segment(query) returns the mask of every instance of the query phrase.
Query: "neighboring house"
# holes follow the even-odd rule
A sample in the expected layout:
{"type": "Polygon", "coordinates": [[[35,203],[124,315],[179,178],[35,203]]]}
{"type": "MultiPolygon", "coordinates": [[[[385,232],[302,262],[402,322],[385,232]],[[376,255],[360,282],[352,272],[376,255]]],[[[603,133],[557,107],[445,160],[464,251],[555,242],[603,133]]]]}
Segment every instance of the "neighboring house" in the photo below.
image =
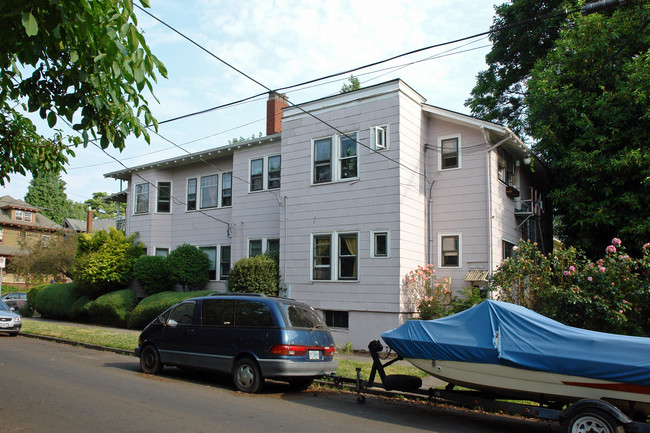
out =
{"type": "Polygon", "coordinates": [[[88,210],[86,220],[81,220],[70,218],[66,218],[61,226],[67,230],[71,230],[77,233],[90,233],[103,230],[108,231],[110,226],[116,228],[117,226],[116,218],[93,219],[93,211],[88,210]]]}
{"type": "Polygon", "coordinates": [[[552,247],[550,215],[542,194],[545,186],[544,170],[517,136],[503,126],[426,104],[425,99],[399,79],[370,87],[289,107],[281,96],[271,92],[267,107],[267,136],[106,174],[105,176],[128,181],[126,234],[137,232],[151,254],[164,255],[184,242],[200,247],[212,260],[209,288],[224,292],[229,269],[236,260],[268,251],[278,252],[284,295],[306,302],[319,309],[333,330],[338,344],[349,342],[364,349],[369,341],[413,316],[417,309],[403,288],[404,276],[419,265],[434,264],[438,278],[456,293],[464,286],[481,286],[522,237],[536,241],[547,250],[552,247]]]}
{"type": "MultiPolygon", "coordinates": [[[[0,198],[0,257],[4,257],[8,263],[13,257],[20,252],[22,243],[27,243],[42,240],[46,242],[62,228],[57,224],[40,214],[41,208],[29,205],[25,202],[6,195],[0,198]]],[[[24,279],[10,273],[4,268],[2,278],[2,284],[21,285],[25,283],[24,279]]]]}

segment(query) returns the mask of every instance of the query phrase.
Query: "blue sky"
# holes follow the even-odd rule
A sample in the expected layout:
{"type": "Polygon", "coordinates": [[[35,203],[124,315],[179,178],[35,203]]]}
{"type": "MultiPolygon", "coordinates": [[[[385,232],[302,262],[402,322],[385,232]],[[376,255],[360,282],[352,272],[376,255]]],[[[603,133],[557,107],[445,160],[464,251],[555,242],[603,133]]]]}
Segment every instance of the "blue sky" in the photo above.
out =
{"type": "MultiPolygon", "coordinates": [[[[484,0],[384,0],[329,1],[195,0],[152,0],[149,12],[267,87],[276,89],[378,61],[406,52],[487,31],[494,15],[494,5],[504,1],[484,0]]],[[[168,80],[159,78],[154,92],[160,103],[149,97],[152,113],[160,121],[224,104],[264,92],[264,88],[229,68],[142,12],[138,12],[139,25],[153,51],[165,64],[169,73],[168,80]]],[[[355,72],[363,87],[399,77],[425,98],[429,104],[469,114],[463,103],[468,98],[478,72],[486,68],[484,58],[489,50],[490,41],[484,37],[400,58],[387,64],[355,72]]],[[[158,131],[164,138],[153,135],[150,146],[142,139],[129,138],[125,151],[109,150],[110,154],[129,167],[185,154],[177,145],[190,152],[226,145],[230,139],[265,133],[265,96],[251,102],[162,125],[158,131]]],[[[103,178],[104,174],[124,167],[93,146],[80,150],[62,175],[69,199],[81,202],[91,197],[93,192],[117,192],[121,187],[119,181],[103,178]]],[[[347,75],[286,92],[292,103],[299,103],[338,93],[347,75]]],[[[7,194],[20,199],[24,197],[31,177],[12,175],[10,181],[0,189],[0,196],[7,194]]]]}

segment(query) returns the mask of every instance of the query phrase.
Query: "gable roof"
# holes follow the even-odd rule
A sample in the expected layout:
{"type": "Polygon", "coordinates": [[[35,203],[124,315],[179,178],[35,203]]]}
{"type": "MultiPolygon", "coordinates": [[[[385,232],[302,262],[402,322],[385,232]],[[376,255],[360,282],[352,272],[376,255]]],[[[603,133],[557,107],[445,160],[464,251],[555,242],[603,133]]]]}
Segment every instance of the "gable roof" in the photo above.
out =
{"type": "MultiPolygon", "coordinates": [[[[71,229],[79,233],[85,233],[87,228],[87,220],[82,220],[70,218],[66,218],[62,224],[63,228],[71,229]]],[[[107,218],[105,219],[94,219],[92,222],[92,231],[94,232],[102,230],[107,230],[111,227],[116,227],[116,218],[107,218]]]]}
{"type": "Polygon", "coordinates": [[[60,226],[41,214],[40,215],[41,208],[34,206],[28,204],[22,200],[18,200],[7,195],[0,198],[0,225],[11,226],[37,230],[58,230],[62,227],[60,226]],[[32,222],[18,221],[11,219],[11,209],[15,209],[34,213],[33,216],[32,222]]]}

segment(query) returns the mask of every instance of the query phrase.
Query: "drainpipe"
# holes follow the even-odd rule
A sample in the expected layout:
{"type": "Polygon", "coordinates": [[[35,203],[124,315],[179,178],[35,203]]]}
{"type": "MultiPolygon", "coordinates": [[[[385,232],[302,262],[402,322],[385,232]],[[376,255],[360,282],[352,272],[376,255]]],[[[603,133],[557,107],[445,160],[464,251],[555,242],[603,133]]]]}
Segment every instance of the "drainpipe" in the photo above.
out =
{"type": "MultiPolygon", "coordinates": [[[[491,179],[491,152],[492,148],[488,147],[486,151],[486,189],[487,211],[487,220],[488,234],[487,238],[488,244],[487,248],[488,260],[488,272],[492,273],[493,256],[492,258],[493,251],[492,238],[492,205],[491,201],[492,196],[491,179]]],[[[490,141],[487,132],[483,126],[480,126],[487,146],[490,146],[490,141]]]]}
{"type": "MultiPolygon", "coordinates": [[[[427,243],[427,264],[432,264],[433,260],[433,220],[432,216],[433,210],[433,204],[432,189],[435,182],[432,180],[428,188],[428,195],[425,189],[425,195],[427,199],[425,220],[427,235],[426,233],[427,243]]],[[[424,152],[425,156],[424,161],[424,175],[425,183],[428,183],[427,168],[428,159],[427,154],[431,147],[428,143],[425,143],[424,148],[424,152]]]]}

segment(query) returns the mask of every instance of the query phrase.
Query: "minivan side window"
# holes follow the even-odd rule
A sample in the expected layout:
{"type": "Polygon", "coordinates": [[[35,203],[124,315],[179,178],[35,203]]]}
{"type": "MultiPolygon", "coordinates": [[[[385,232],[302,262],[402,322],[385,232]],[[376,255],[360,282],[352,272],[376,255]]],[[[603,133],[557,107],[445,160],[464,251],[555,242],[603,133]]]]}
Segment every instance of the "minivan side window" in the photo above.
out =
{"type": "Polygon", "coordinates": [[[262,327],[271,327],[275,326],[272,313],[268,305],[263,302],[251,300],[239,300],[237,303],[237,309],[236,322],[237,326],[262,327]]]}
{"type": "Polygon", "coordinates": [[[203,326],[233,326],[234,324],[235,300],[206,299],[202,301],[202,322],[203,326]]]}
{"type": "Polygon", "coordinates": [[[168,321],[174,320],[177,324],[182,325],[193,325],[194,308],[195,306],[194,302],[187,302],[179,305],[172,311],[168,321]]]}

